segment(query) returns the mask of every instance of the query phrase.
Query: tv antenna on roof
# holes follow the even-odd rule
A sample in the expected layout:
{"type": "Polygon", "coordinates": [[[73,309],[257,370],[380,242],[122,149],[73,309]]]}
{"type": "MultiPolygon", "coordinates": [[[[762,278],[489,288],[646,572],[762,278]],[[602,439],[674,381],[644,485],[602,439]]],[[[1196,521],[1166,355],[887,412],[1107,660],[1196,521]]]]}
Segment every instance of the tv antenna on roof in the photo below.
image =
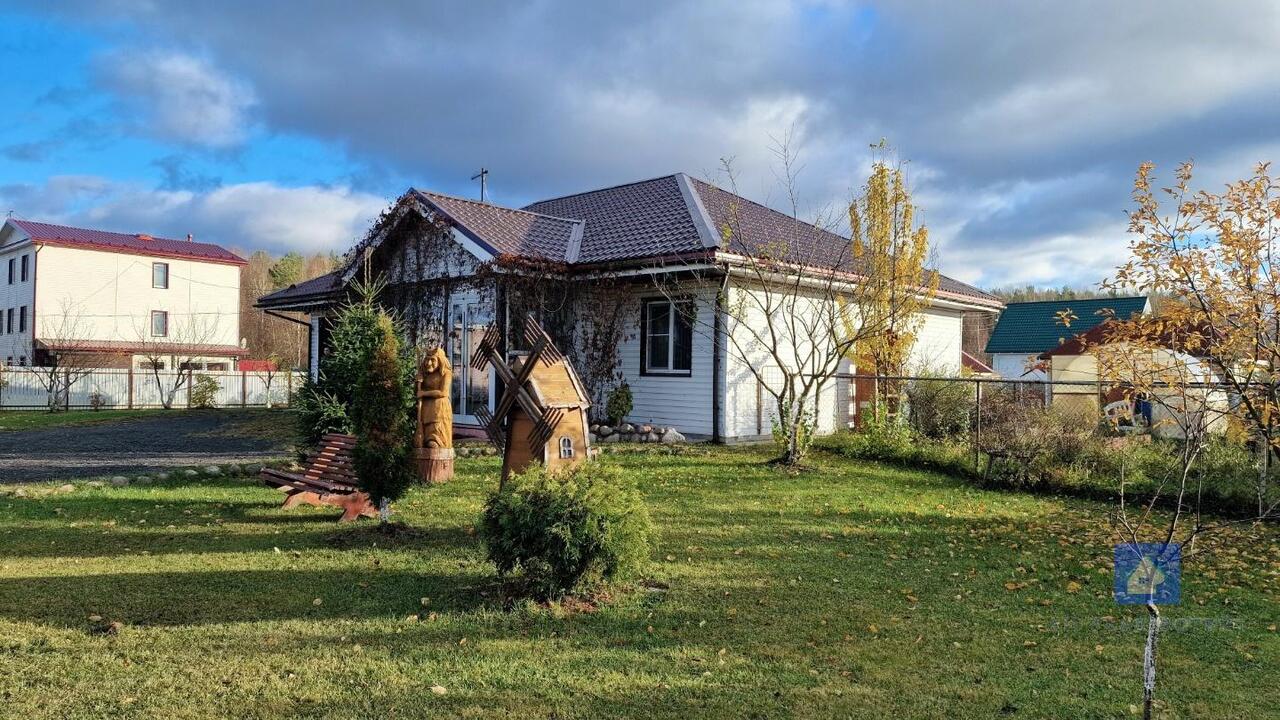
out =
{"type": "Polygon", "coordinates": [[[479,172],[471,177],[471,180],[480,179],[480,202],[486,202],[487,176],[489,172],[486,168],[482,167],[479,172]]]}

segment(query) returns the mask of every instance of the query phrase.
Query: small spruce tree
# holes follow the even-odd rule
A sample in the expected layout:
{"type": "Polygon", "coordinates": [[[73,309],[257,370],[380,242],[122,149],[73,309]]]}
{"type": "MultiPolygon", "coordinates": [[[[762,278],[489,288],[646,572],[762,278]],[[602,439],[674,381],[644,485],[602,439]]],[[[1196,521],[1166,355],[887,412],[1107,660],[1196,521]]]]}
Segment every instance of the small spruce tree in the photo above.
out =
{"type": "Polygon", "coordinates": [[[414,477],[409,449],[412,430],[409,408],[412,403],[412,360],[404,350],[392,318],[384,312],[374,308],[372,326],[376,340],[351,402],[351,418],[357,439],[353,454],[354,467],[360,486],[379,507],[381,523],[385,524],[389,520],[390,502],[403,496],[413,482],[414,477]]]}
{"type": "Polygon", "coordinates": [[[308,449],[316,445],[324,434],[330,432],[353,433],[354,427],[350,409],[361,378],[365,372],[370,358],[380,338],[377,327],[378,307],[373,301],[381,285],[357,280],[351,284],[355,299],[341,309],[332,328],[326,353],[320,358],[318,378],[307,380],[299,393],[297,419],[302,445],[308,449]]]}

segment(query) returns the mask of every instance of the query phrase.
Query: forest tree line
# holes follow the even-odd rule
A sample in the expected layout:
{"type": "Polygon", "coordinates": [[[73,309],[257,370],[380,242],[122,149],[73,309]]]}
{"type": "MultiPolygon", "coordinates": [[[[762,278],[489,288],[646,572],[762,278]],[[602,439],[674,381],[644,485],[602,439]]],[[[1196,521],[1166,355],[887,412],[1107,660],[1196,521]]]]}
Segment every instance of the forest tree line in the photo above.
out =
{"type": "MultiPolygon", "coordinates": [[[[319,253],[307,256],[293,251],[278,257],[261,250],[250,253],[237,252],[249,262],[242,270],[240,290],[240,334],[245,340],[249,359],[274,359],[280,367],[306,368],[308,364],[308,328],[304,325],[269,315],[253,306],[258,298],[288,286],[326,274],[336,268],[341,258],[333,253],[319,253]]],[[[308,316],[298,313],[282,313],[306,323],[308,316]]]]}

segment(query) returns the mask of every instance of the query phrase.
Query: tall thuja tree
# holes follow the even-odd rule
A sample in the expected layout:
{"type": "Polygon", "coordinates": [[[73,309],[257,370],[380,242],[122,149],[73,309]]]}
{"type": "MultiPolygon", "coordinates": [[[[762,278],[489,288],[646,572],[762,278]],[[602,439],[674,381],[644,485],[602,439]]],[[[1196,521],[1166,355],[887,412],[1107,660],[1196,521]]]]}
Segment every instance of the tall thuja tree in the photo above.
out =
{"type": "Polygon", "coordinates": [[[391,501],[401,498],[411,485],[414,477],[410,455],[412,391],[412,357],[401,340],[391,316],[376,309],[371,327],[375,341],[366,366],[356,386],[356,393],[351,405],[351,418],[357,439],[353,454],[353,461],[359,485],[379,507],[380,519],[384,525],[389,519],[391,501]]]}
{"type": "MultiPolygon", "coordinates": [[[[848,211],[851,229],[852,255],[862,277],[862,291],[857,295],[853,321],[877,330],[867,334],[854,348],[854,359],[862,372],[871,371],[877,378],[902,375],[923,316],[937,290],[938,274],[928,268],[929,246],[927,226],[917,223],[916,210],[902,165],[891,158],[892,151],[884,140],[874,146],[877,155],[863,193],[851,202],[848,211]]],[[[874,401],[877,413],[889,385],[877,380],[874,401]]]]}
{"type": "Polygon", "coordinates": [[[336,318],[329,337],[329,344],[320,360],[318,378],[306,382],[299,395],[297,419],[301,438],[308,447],[314,446],[326,432],[353,433],[351,405],[374,350],[380,339],[377,324],[379,313],[375,298],[380,288],[379,284],[357,281],[352,282],[354,300],[343,307],[336,318]]]}

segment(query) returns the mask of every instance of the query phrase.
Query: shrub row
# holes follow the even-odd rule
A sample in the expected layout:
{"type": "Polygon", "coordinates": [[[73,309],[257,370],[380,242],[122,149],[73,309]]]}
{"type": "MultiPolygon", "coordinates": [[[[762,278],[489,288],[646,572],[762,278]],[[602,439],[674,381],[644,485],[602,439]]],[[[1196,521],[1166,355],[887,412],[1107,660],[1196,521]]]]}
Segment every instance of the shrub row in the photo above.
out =
{"type": "MultiPolygon", "coordinates": [[[[890,427],[873,425],[861,431],[840,433],[820,440],[820,447],[843,457],[940,472],[984,487],[1060,493],[1111,501],[1119,496],[1122,477],[1128,497],[1144,499],[1180,470],[1177,441],[1156,439],[1149,436],[1110,437],[1073,425],[1076,421],[1053,412],[1037,412],[1031,425],[1017,428],[1017,437],[1009,437],[1007,428],[989,427],[983,431],[994,439],[983,443],[976,465],[973,445],[964,438],[931,439],[903,426],[890,427]]],[[[1228,514],[1249,514],[1257,509],[1258,468],[1255,454],[1245,445],[1217,437],[1207,445],[1193,467],[1192,483],[1202,485],[1205,509],[1228,514]]],[[[1276,482],[1272,480],[1269,502],[1275,502],[1276,482]]]]}

